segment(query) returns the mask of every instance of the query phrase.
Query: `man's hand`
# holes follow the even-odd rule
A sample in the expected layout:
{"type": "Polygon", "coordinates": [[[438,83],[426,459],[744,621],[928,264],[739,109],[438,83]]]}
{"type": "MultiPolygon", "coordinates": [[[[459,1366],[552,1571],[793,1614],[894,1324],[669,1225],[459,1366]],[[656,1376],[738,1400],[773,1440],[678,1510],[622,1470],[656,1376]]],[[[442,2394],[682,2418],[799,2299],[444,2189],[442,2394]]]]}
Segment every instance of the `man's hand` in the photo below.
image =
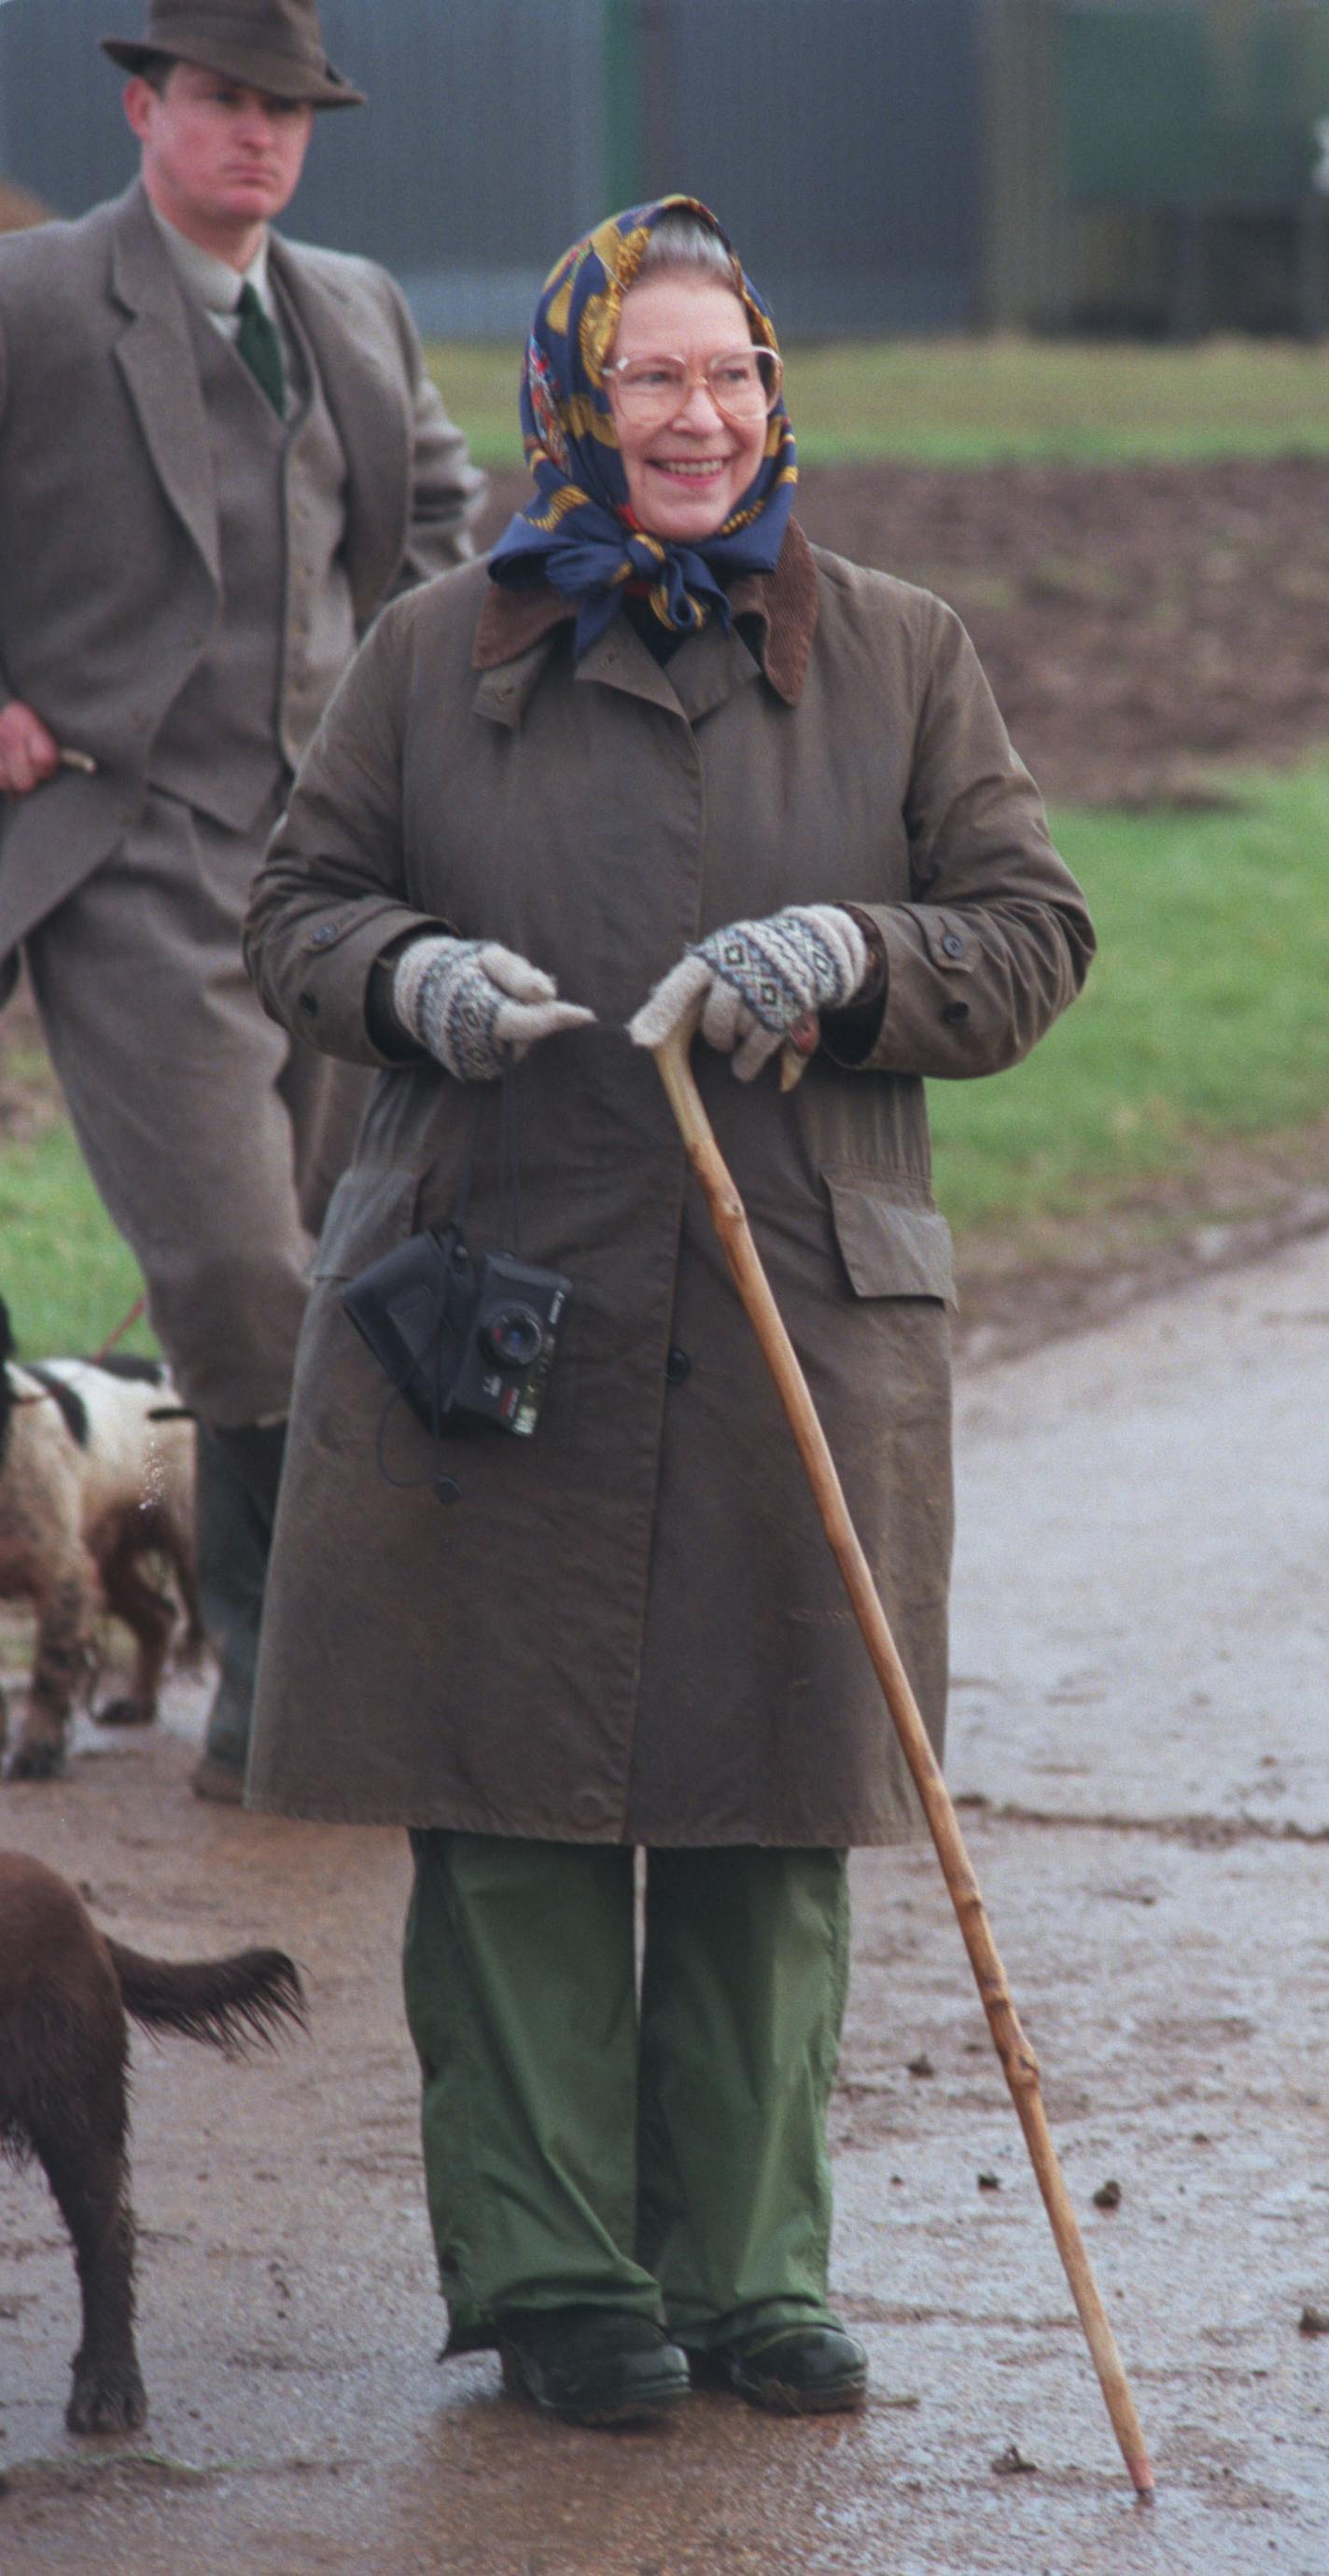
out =
{"type": "Polygon", "coordinates": [[[12,700],[0,712],[0,793],[24,795],[49,780],[60,766],[59,745],[41,719],[22,701],[12,700]]]}

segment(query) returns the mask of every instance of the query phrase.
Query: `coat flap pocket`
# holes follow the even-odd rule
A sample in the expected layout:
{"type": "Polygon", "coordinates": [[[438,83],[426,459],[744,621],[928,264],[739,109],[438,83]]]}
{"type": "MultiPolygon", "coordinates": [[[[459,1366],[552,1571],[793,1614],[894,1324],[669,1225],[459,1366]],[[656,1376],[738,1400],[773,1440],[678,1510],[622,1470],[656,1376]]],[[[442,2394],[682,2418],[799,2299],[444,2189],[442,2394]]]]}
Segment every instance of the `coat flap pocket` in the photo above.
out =
{"type": "Polygon", "coordinates": [[[952,1241],[948,1225],[938,1211],[909,1207],[869,1180],[826,1175],[836,1236],[852,1287],[860,1297],[929,1297],[956,1304],[952,1241]]]}
{"type": "Polygon", "coordinates": [[[315,1280],[348,1278],[406,1239],[412,1231],[420,1185],[414,1172],[398,1169],[352,1167],[341,1175],[333,1191],[308,1275],[315,1280]]]}

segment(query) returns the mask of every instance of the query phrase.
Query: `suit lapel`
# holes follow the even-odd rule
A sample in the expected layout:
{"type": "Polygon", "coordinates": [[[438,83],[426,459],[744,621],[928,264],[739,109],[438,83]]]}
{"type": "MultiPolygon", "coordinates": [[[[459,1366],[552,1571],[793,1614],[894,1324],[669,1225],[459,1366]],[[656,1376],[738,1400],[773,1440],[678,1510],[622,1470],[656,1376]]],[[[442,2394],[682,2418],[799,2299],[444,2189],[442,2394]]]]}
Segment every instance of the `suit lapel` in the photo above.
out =
{"type": "Polygon", "coordinates": [[[324,394],[340,438],[347,465],[345,561],[358,616],[362,624],[377,605],[398,564],[409,515],[411,468],[411,425],[399,378],[390,377],[364,333],[365,310],[347,289],[275,235],[269,235],[270,270],[306,332],[315,357],[324,394]]]}
{"type": "Polygon", "coordinates": [[[112,289],[130,318],[115,351],[161,484],[199,552],[214,583],[220,582],[217,518],[208,431],[197,366],[182,292],[143,189],[137,183],[122,200],[112,237],[112,289]]]}

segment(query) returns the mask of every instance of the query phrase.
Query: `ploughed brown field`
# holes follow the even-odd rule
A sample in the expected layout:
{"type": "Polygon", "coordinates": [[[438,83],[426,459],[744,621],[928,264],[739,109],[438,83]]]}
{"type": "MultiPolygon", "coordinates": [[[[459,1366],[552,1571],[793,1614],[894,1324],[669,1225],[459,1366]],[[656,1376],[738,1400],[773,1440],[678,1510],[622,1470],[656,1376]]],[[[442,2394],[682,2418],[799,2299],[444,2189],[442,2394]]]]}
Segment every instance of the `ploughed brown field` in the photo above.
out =
{"type": "MultiPolygon", "coordinates": [[[[1215,767],[1291,763],[1329,736],[1329,461],[1291,458],[1189,466],[932,468],[889,464],[809,469],[802,478],[798,515],[813,540],[935,590],[956,608],[972,634],[1016,743],[1048,797],[1114,804],[1203,801],[1215,767]]],[[[488,535],[526,495],[524,476],[497,476],[488,535]]]]}

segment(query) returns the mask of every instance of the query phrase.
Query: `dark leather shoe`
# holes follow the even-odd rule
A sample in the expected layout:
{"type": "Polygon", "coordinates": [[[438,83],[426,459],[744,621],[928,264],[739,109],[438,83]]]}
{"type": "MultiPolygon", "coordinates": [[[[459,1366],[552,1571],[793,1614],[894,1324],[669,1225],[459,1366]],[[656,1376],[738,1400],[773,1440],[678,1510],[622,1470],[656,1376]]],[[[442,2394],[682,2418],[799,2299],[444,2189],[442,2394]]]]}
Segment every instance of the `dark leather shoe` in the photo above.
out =
{"type": "Polygon", "coordinates": [[[866,2403],[868,2358],[862,2346],[844,2331],[830,2327],[785,2327],[742,2336],[693,2356],[693,2379],[728,2386],[755,2407],[796,2415],[859,2410],[866,2403]]]}
{"type": "Polygon", "coordinates": [[[191,1775],[191,1785],[195,1795],[204,1800],[239,1806],[243,1804],[244,1771],[242,1766],[229,1764],[205,1752],[191,1775]]]}
{"type": "Polygon", "coordinates": [[[655,2322],[637,2313],[601,2307],[570,2306],[546,2310],[508,2310],[497,2318],[497,2337],[506,2388],[530,2399],[543,2411],[569,2423],[613,2429],[649,2423],[663,2415],[687,2394],[690,2383],[686,2356],[655,2322]]]}

